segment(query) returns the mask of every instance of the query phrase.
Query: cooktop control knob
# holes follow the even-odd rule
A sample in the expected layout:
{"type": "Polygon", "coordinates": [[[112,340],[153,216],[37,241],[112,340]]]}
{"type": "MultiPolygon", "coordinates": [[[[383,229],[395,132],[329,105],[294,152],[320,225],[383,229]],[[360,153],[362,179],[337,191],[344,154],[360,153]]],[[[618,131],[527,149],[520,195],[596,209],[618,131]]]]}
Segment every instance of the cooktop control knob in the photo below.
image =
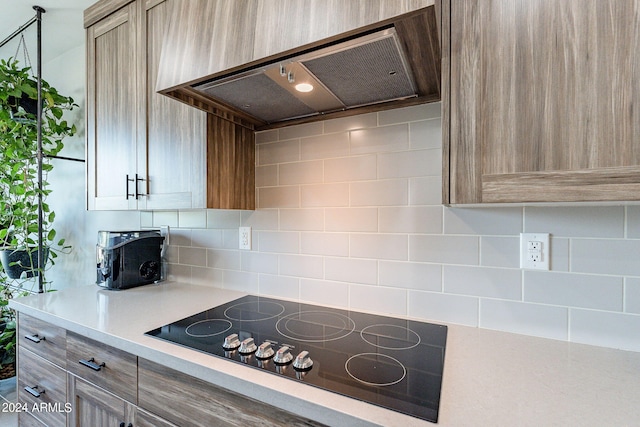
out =
{"type": "Polygon", "coordinates": [[[240,347],[241,343],[239,339],[237,334],[232,334],[226,337],[225,337],[223,345],[222,345],[225,350],[234,350],[240,347]]]}
{"type": "Polygon", "coordinates": [[[290,353],[290,349],[287,345],[280,347],[274,356],[274,363],[279,364],[286,364],[290,363],[293,359],[293,355],[290,353]]]}
{"type": "Polygon", "coordinates": [[[309,355],[309,351],[301,351],[296,357],[293,363],[294,369],[299,370],[308,370],[312,368],[313,362],[309,355]]]}
{"type": "Polygon", "coordinates": [[[252,337],[248,337],[250,338],[247,338],[241,342],[240,347],[238,351],[242,354],[249,354],[254,352],[258,349],[252,337]]]}
{"type": "Polygon", "coordinates": [[[267,359],[273,356],[275,352],[274,351],[272,347],[270,342],[266,341],[265,342],[261,344],[258,348],[256,352],[256,357],[259,359],[267,359]]]}

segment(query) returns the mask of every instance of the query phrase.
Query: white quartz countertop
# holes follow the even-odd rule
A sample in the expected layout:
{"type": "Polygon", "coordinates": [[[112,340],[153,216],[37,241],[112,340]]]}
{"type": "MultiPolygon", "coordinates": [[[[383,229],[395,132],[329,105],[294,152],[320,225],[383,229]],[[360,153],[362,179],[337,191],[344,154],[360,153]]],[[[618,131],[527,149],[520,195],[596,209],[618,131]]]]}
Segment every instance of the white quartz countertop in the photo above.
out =
{"type": "MultiPolygon", "coordinates": [[[[640,353],[616,350],[449,324],[438,426],[633,426],[640,424],[640,353]]],[[[326,424],[338,426],[430,426],[434,424],[248,367],[144,335],[145,332],[243,296],[241,292],[172,282],[120,291],[108,291],[92,285],[15,299],[9,305],[21,312],[51,323],[250,397],[326,424]]]]}

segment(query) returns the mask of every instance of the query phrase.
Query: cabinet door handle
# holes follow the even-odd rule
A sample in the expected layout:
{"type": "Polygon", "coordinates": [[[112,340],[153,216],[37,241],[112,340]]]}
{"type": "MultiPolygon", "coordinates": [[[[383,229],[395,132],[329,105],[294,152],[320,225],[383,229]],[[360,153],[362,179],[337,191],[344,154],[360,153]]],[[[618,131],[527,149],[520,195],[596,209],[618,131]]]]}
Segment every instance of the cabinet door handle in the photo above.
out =
{"type": "MultiPolygon", "coordinates": [[[[125,427],[125,422],[121,422],[119,426],[120,427],[125,427]]],[[[133,427],[133,424],[132,423],[128,423],[130,424],[126,425],[126,427],[133,427]]]]}
{"type": "Polygon", "coordinates": [[[41,337],[37,334],[35,334],[33,335],[28,336],[30,335],[25,336],[25,338],[35,343],[39,343],[42,341],[46,340],[46,338],[45,337],[41,337]]]}
{"type": "Polygon", "coordinates": [[[28,387],[24,387],[25,392],[26,391],[36,398],[38,398],[43,394],[45,393],[45,390],[38,391],[39,386],[37,385],[36,385],[32,387],[26,386],[28,387]]]}
{"type": "Polygon", "coordinates": [[[105,362],[100,363],[100,364],[96,363],[95,358],[90,358],[92,359],[84,360],[79,360],[79,363],[95,371],[100,371],[102,367],[106,366],[105,362]]]}
{"type": "Polygon", "coordinates": [[[135,197],[136,201],[139,197],[139,196],[143,196],[147,195],[144,193],[140,193],[138,189],[138,182],[140,181],[144,182],[145,180],[144,178],[140,178],[138,174],[135,174],[135,197]]]}
{"type": "MultiPolygon", "coordinates": [[[[137,187],[137,183],[135,179],[130,179],[128,173],[126,176],[126,200],[127,198],[127,201],[130,196],[133,197],[135,196],[137,200],[137,189],[136,190],[136,194],[131,194],[129,191],[129,182],[133,182],[136,184],[136,188],[137,187]]],[[[136,173],[136,177],[137,179],[137,175],[136,173]]]]}

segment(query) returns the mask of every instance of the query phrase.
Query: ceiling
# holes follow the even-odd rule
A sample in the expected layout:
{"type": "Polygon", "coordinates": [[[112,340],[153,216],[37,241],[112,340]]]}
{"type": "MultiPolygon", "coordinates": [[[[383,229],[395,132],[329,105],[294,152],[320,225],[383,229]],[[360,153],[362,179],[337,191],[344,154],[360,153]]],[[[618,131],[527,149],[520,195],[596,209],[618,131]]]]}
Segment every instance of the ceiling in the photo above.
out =
{"type": "MultiPolygon", "coordinates": [[[[0,0],[0,42],[32,18],[36,14],[33,8],[34,4],[44,8],[46,12],[42,16],[42,62],[46,63],[71,49],[84,45],[83,10],[98,0],[0,0]]],[[[31,63],[35,67],[37,46],[36,41],[36,24],[32,24],[24,33],[27,50],[31,63]]],[[[0,49],[0,58],[4,59],[15,56],[20,37],[17,37],[0,49]]],[[[19,60],[24,61],[24,54],[21,48],[17,56],[19,60]]]]}

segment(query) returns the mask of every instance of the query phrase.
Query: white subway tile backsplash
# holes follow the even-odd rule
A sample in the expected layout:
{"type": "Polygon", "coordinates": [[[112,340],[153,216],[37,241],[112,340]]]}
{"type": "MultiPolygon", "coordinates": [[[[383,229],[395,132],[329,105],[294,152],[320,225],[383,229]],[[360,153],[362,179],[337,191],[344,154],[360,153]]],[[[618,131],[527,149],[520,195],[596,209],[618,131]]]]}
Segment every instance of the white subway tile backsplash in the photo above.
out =
{"type": "Polygon", "coordinates": [[[325,231],[332,232],[375,232],[378,228],[378,212],[377,208],[327,208],[325,211],[325,231]]]}
{"type": "Polygon", "coordinates": [[[568,308],[564,307],[525,303],[504,300],[480,299],[480,327],[547,338],[563,340],[568,340],[568,308]]]}
{"type": "Polygon", "coordinates": [[[258,209],[279,208],[285,208],[300,207],[300,187],[296,185],[293,186],[273,187],[265,187],[257,189],[258,197],[258,209]]]}
{"type": "Polygon", "coordinates": [[[287,185],[304,184],[319,183],[323,182],[323,163],[320,159],[315,161],[311,161],[288,163],[279,165],[279,185],[287,185]]]}
{"type": "Polygon", "coordinates": [[[241,253],[236,250],[210,249],[207,252],[207,267],[217,269],[241,270],[241,253]]]}
{"type": "Polygon", "coordinates": [[[293,140],[261,144],[256,146],[256,153],[257,165],[263,166],[264,165],[298,161],[300,160],[300,143],[298,139],[293,140]]]}
{"type": "Polygon", "coordinates": [[[349,205],[349,183],[336,183],[334,184],[328,184],[306,185],[301,186],[300,190],[301,204],[302,207],[345,207],[349,205]]]}
{"type": "Polygon", "coordinates": [[[396,288],[388,288],[352,284],[349,285],[350,297],[350,308],[357,310],[370,311],[391,315],[407,315],[407,291],[396,288]]]}
{"type": "Polygon", "coordinates": [[[624,311],[628,313],[640,314],[640,278],[626,278],[624,287],[625,291],[624,298],[625,303],[624,306],[624,311]]]}
{"type": "Polygon", "coordinates": [[[605,207],[590,206],[570,207],[525,207],[525,232],[546,232],[558,237],[593,237],[620,238],[624,236],[624,207],[619,206],[605,207]]]}
{"type": "Polygon", "coordinates": [[[408,261],[408,236],[403,234],[370,234],[358,233],[350,235],[350,256],[357,258],[366,258],[408,261]]]}
{"type": "Polygon", "coordinates": [[[444,230],[445,234],[462,234],[485,235],[519,235],[522,230],[522,208],[514,208],[502,207],[500,208],[445,208],[444,217],[444,230]]]}
{"type": "Polygon", "coordinates": [[[207,213],[207,228],[214,229],[223,229],[236,228],[240,226],[241,222],[241,216],[242,212],[235,210],[228,210],[210,209],[206,211],[207,213]]]}
{"type": "Polygon", "coordinates": [[[206,249],[202,248],[188,247],[179,247],[179,263],[183,265],[198,266],[204,267],[207,265],[206,256],[206,249]]]}
{"type": "Polygon", "coordinates": [[[577,309],[572,308],[570,311],[570,341],[575,342],[615,348],[633,351],[640,351],[640,343],[638,336],[640,329],[640,316],[636,315],[615,313],[601,311],[577,309]]]}
{"type": "Polygon", "coordinates": [[[455,323],[578,342],[640,350],[640,263],[633,262],[640,257],[640,206],[545,206],[468,208],[442,207],[441,104],[435,103],[288,127],[257,133],[256,163],[257,211],[192,210],[142,213],[138,219],[142,227],[172,226],[172,241],[168,250],[169,278],[248,292],[339,307],[455,323]],[[524,271],[519,268],[519,232],[550,232],[551,236],[551,272],[524,271]],[[238,250],[238,226],[252,226],[253,251],[238,250]]]}
{"type": "Polygon", "coordinates": [[[522,300],[522,272],[518,269],[489,268],[481,267],[453,266],[445,265],[443,268],[443,278],[444,292],[448,293],[493,298],[511,300],[522,300]]]}
{"type": "Polygon", "coordinates": [[[481,258],[480,263],[482,266],[493,267],[519,268],[520,262],[520,241],[519,237],[481,236],[480,248],[481,258]]]}
{"type": "Polygon", "coordinates": [[[278,140],[278,132],[277,128],[272,130],[256,132],[255,140],[256,144],[260,144],[268,142],[273,142],[278,140]]]}
{"type": "Polygon", "coordinates": [[[383,111],[379,112],[379,125],[381,126],[389,124],[411,122],[436,118],[441,117],[441,102],[436,103],[432,103],[402,108],[383,111]]]}
{"type": "Polygon", "coordinates": [[[378,155],[378,179],[399,178],[407,178],[441,174],[442,166],[442,153],[440,149],[430,149],[428,150],[416,150],[388,153],[382,153],[378,155]]]}
{"type": "Polygon", "coordinates": [[[153,211],[153,227],[159,227],[163,226],[178,227],[179,225],[178,215],[178,211],[153,211]]]}
{"type": "Polygon", "coordinates": [[[614,311],[623,311],[623,282],[622,277],[581,275],[575,274],[532,271],[524,271],[524,297],[525,301],[557,305],[578,307],[614,311]]]}
{"type": "Polygon", "coordinates": [[[323,133],[324,123],[322,122],[314,122],[310,123],[291,126],[287,127],[283,127],[279,129],[279,141],[295,138],[307,137],[314,135],[319,135],[323,133]]]}
{"type": "Polygon", "coordinates": [[[340,182],[355,181],[372,180],[376,179],[377,173],[377,159],[376,154],[368,155],[328,159],[324,161],[324,176],[325,182],[340,182]]]}
{"type": "Polygon", "coordinates": [[[324,277],[324,258],[319,256],[299,255],[279,255],[280,268],[279,275],[288,276],[292,276],[304,278],[321,279],[324,277]]]}
{"type": "Polygon", "coordinates": [[[190,246],[194,247],[211,248],[224,248],[223,239],[223,230],[217,229],[206,229],[204,230],[193,230],[191,240],[190,246]]]}
{"type": "Polygon", "coordinates": [[[301,233],[300,238],[300,250],[301,254],[335,256],[343,256],[345,257],[349,255],[349,234],[345,233],[301,233]]]}
{"type": "Polygon", "coordinates": [[[276,254],[264,253],[252,251],[241,251],[241,270],[244,271],[257,273],[278,274],[278,257],[276,254]]]}
{"type": "Polygon", "coordinates": [[[373,260],[365,259],[335,258],[327,257],[325,260],[325,279],[335,281],[364,284],[377,284],[378,273],[377,270],[377,261],[373,260]]]}
{"type": "Polygon", "coordinates": [[[442,232],[442,207],[437,206],[431,207],[382,207],[378,209],[379,221],[379,232],[384,233],[423,233],[438,234],[442,232]]]}
{"type": "Polygon", "coordinates": [[[479,265],[479,238],[475,236],[409,235],[409,261],[449,264],[479,265]]]}
{"type": "Polygon", "coordinates": [[[222,281],[224,288],[253,294],[259,294],[259,274],[241,271],[229,270],[222,270],[222,281]]]}
{"type": "Polygon", "coordinates": [[[571,253],[570,266],[572,272],[619,275],[626,276],[640,276],[640,262],[633,261],[640,259],[640,240],[630,240],[616,239],[612,240],[604,239],[571,239],[571,253]]]}
{"type": "Polygon", "coordinates": [[[432,292],[427,292],[408,290],[408,314],[409,316],[426,320],[433,320],[453,323],[470,326],[478,326],[478,298],[474,297],[447,294],[432,292]]]}
{"type": "Polygon", "coordinates": [[[388,180],[369,181],[359,182],[354,182],[350,184],[350,205],[355,207],[362,206],[393,206],[408,205],[408,181],[405,179],[392,179],[388,180]]]}
{"type": "Polygon", "coordinates": [[[441,149],[442,145],[442,131],[441,120],[439,118],[434,119],[412,122],[409,129],[410,135],[410,149],[441,149]]]}
{"type": "Polygon", "coordinates": [[[328,120],[324,122],[324,133],[330,133],[376,127],[378,118],[376,113],[369,113],[328,120]]]}
{"type": "Polygon", "coordinates": [[[442,176],[430,176],[426,177],[411,178],[409,181],[410,188],[409,189],[409,205],[441,205],[442,201],[442,176]]]}
{"type": "Polygon", "coordinates": [[[304,231],[322,231],[324,227],[324,209],[280,209],[280,230],[287,231],[293,231],[297,230],[304,231]]]}
{"type": "MultiPolygon", "coordinates": [[[[259,238],[259,244],[257,247],[260,252],[283,253],[299,253],[299,232],[292,232],[262,231],[257,233],[259,238]]],[[[254,245],[254,251],[256,248],[254,245]]]]}
{"type": "Polygon", "coordinates": [[[379,285],[384,286],[427,291],[442,291],[442,266],[438,264],[433,264],[409,262],[385,261],[379,261],[379,285]]]}
{"type": "Polygon", "coordinates": [[[346,308],[349,308],[349,287],[346,283],[323,280],[300,279],[300,296],[301,300],[317,304],[346,308]]]}
{"type": "Polygon", "coordinates": [[[260,294],[267,295],[278,298],[296,299],[299,298],[300,292],[300,280],[297,278],[289,277],[285,277],[277,275],[268,275],[262,274],[259,278],[259,284],[260,294]]]}
{"type": "Polygon", "coordinates": [[[640,206],[627,206],[626,209],[627,226],[626,233],[627,238],[640,239],[640,206]]]}
{"type": "Polygon", "coordinates": [[[270,164],[272,165],[260,166],[255,167],[255,186],[258,187],[278,186],[278,164],[270,164]]]}
{"type": "Polygon", "coordinates": [[[345,132],[304,138],[300,140],[301,159],[305,160],[324,159],[348,156],[350,152],[349,139],[349,134],[345,132]]]}
{"type": "Polygon", "coordinates": [[[195,229],[202,229],[207,227],[207,218],[206,211],[202,210],[191,210],[187,211],[178,211],[178,222],[180,228],[195,229]]]}
{"type": "Polygon", "coordinates": [[[351,155],[404,150],[408,149],[409,145],[408,130],[408,125],[402,124],[383,127],[372,129],[356,130],[350,132],[351,155]]]}

